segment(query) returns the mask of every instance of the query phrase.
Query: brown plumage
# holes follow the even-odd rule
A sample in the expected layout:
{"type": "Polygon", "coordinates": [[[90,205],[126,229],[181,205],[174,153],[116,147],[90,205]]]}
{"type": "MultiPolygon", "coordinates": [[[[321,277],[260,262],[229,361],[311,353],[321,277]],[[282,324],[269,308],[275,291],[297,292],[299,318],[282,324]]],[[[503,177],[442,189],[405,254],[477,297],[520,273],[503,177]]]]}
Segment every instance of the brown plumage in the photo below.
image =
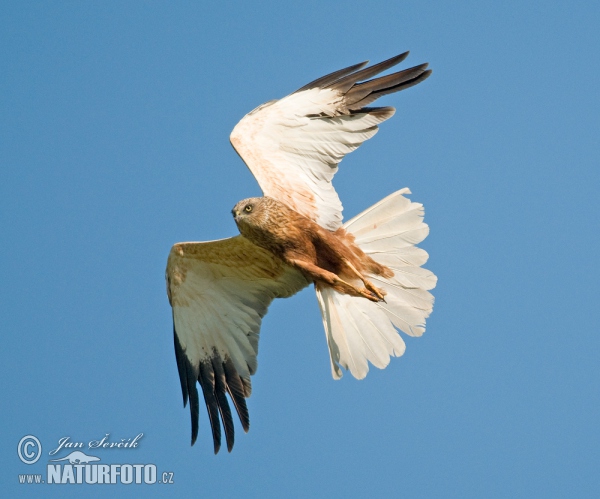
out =
{"type": "Polygon", "coordinates": [[[236,204],[232,212],[240,233],[250,241],[268,251],[288,264],[302,271],[306,277],[316,283],[321,283],[345,294],[365,297],[372,301],[384,301],[385,291],[376,287],[364,276],[365,272],[388,278],[395,275],[390,269],[376,262],[362,251],[354,242],[354,237],[342,228],[332,231],[322,227],[313,221],[291,209],[283,203],[266,196],[246,199],[236,204]],[[356,283],[357,279],[363,282],[365,287],[359,287],[356,283]]]}

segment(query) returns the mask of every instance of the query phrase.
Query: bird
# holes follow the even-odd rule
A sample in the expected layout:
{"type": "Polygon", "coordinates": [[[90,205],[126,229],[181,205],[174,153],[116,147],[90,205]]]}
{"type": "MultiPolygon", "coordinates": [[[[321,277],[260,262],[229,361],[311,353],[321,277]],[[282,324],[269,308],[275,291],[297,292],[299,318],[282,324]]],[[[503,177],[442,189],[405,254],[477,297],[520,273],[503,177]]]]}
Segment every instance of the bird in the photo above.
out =
{"type": "Polygon", "coordinates": [[[379,125],[396,113],[393,107],[369,107],[379,97],[412,87],[432,75],[427,63],[382,76],[375,77],[406,59],[408,51],[369,67],[368,60],[320,77],[283,98],[264,103],[243,117],[231,132],[230,142],[262,188],[263,196],[245,199],[237,203],[231,211],[240,234],[216,241],[175,243],[169,253],[166,271],[167,295],[172,308],[174,347],[184,406],[190,405],[192,446],[198,438],[200,404],[198,384],[202,391],[212,432],[214,454],[221,449],[221,426],[224,430],[227,449],[231,453],[236,435],[230,400],[246,433],[251,424],[246,399],[252,394],[251,376],[256,372],[260,328],[268,307],[275,298],[286,298],[313,284],[322,316],[333,379],[341,378],[345,369],[358,379],[366,377],[370,364],[382,369],[389,364],[391,356],[403,356],[406,347],[398,329],[410,336],[421,336],[425,330],[425,321],[432,311],[434,299],[430,291],[436,286],[437,276],[421,267],[428,259],[428,252],[416,246],[429,234],[422,204],[410,201],[408,187],[395,192],[343,224],[342,204],[331,182],[343,158],[377,133],[379,125]]]}

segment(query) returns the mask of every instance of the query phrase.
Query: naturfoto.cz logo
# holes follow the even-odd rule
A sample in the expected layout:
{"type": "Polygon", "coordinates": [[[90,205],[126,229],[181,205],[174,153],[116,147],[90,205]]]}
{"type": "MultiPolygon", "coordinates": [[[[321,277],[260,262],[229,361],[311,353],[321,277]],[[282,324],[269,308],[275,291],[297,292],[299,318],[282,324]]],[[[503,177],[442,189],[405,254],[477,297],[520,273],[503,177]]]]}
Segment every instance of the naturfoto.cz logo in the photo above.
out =
{"type": "MultiPolygon", "coordinates": [[[[174,473],[169,471],[159,474],[156,465],[152,463],[139,464],[135,463],[116,463],[104,464],[99,456],[86,453],[79,449],[93,449],[95,454],[104,449],[136,449],[144,433],[140,433],[134,438],[125,438],[115,442],[111,441],[107,433],[103,439],[89,441],[87,446],[82,442],[73,442],[70,437],[63,437],[58,440],[58,446],[47,454],[55,458],[49,460],[46,466],[46,474],[19,474],[19,483],[26,484],[137,484],[174,483],[174,473]],[[62,457],[54,457],[63,449],[72,451],[62,457]]],[[[42,454],[42,446],[40,440],[31,434],[20,439],[17,450],[18,456],[23,463],[31,465],[37,462],[42,454]]]]}

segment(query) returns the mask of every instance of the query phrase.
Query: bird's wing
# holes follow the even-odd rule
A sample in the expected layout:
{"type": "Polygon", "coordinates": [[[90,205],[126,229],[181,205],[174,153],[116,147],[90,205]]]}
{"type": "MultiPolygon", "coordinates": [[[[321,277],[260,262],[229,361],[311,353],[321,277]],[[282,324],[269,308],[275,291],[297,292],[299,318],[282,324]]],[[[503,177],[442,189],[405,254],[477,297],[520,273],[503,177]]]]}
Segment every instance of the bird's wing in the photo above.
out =
{"type": "Polygon", "coordinates": [[[250,427],[246,399],[251,393],[250,376],[256,372],[259,332],[262,318],[273,299],[279,297],[289,297],[308,285],[306,278],[298,271],[241,236],[210,242],[176,243],[171,250],[166,269],[167,291],[173,311],[175,351],[185,406],[189,397],[192,425],[192,446],[196,440],[198,431],[199,403],[196,381],[200,382],[211,423],[215,453],[219,451],[221,438],[219,413],[222,420],[229,452],[234,445],[233,421],[226,394],[230,396],[245,431],[250,427]]]}
{"type": "Polygon", "coordinates": [[[407,58],[408,52],[361,70],[367,62],[348,67],[315,80],[283,99],[265,103],[246,115],[233,129],[230,138],[232,144],[256,178],[265,195],[278,200],[330,230],[334,230],[342,225],[342,205],[331,182],[341,160],[377,132],[379,124],[392,116],[396,110],[391,107],[371,108],[367,106],[381,96],[408,88],[426,79],[431,73],[424,64],[385,76],[365,81],[407,58]]]}

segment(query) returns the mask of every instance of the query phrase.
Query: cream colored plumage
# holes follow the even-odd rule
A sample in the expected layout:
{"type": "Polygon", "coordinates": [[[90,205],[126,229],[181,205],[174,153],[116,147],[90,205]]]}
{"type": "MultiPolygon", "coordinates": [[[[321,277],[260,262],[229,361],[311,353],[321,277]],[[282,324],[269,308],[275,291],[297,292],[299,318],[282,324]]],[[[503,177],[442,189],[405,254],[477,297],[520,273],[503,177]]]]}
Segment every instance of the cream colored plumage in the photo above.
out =
{"type": "Polygon", "coordinates": [[[175,348],[184,402],[190,401],[193,445],[198,433],[199,401],[196,382],[201,386],[210,419],[215,453],[220,449],[222,422],[229,451],[234,444],[234,425],[226,394],[229,394],[245,431],[250,427],[245,398],[251,394],[250,376],[256,372],[259,334],[262,319],[273,298],[290,296],[314,281],[331,358],[332,374],[337,380],[345,367],[358,379],[366,376],[369,363],[384,369],[391,356],[402,356],[406,347],[396,328],[412,336],[422,335],[434,301],[429,291],[437,283],[434,274],[420,267],[427,259],[427,252],[414,246],[428,235],[428,227],[423,222],[423,206],[407,200],[408,189],[397,191],[342,226],[342,205],[331,182],[342,158],[376,133],[379,124],[394,115],[395,109],[365,107],[380,96],[413,86],[429,76],[426,64],[364,82],[405,59],[406,53],[362,70],[365,62],[322,77],[281,100],[263,104],[244,117],[231,133],[231,142],[258,181],[266,197],[241,201],[232,212],[243,235],[219,241],[175,244],[170,253],[167,268],[167,290],[173,310],[175,348]]]}
{"type": "Polygon", "coordinates": [[[425,320],[432,311],[434,298],[428,290],[435,287],[437,279],[433,273],[420,267],[428,258],[427,252],[414,246],[428,235],[428,226],[422,221],[424,212],[422,204],[412,203],[402,194],[410,194],[409,190],[405,188],[389,196],[344,224],[344,228],[356,237],[355,242],[370,257],[394,271],[394,277],[386,278],[368,275],[375,283],[386,291],[385,302],[376,303],[337,292],[327,287],[316,285],[317,296],[321,310],[331,359],[332,375],[337,380],[343,375],[340,366],[348,370],[358,379],[364,378],[368,371],[368,361],[380,369],[388,365],[390,356],[401,356],[405,350],[405,344],[395,330],[394,326],[410,336],[421,336],[425,330],[425,320]]]}

